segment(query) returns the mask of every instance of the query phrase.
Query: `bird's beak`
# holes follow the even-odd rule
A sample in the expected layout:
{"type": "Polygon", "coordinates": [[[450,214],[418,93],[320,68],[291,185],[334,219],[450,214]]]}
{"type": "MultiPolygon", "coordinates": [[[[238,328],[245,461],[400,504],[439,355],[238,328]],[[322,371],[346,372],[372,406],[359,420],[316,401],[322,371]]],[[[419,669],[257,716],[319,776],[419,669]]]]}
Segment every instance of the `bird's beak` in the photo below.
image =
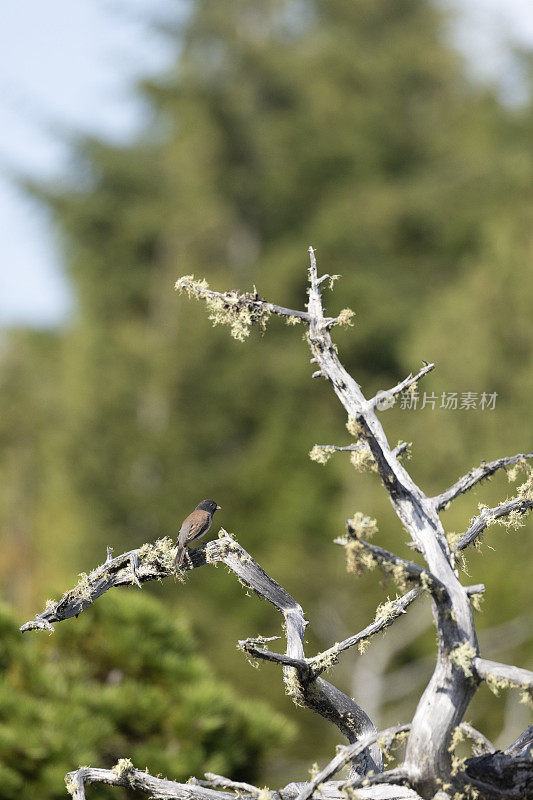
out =
{"type": "Polygon", "coordinates": [[[221,510],[222,507],[218,505],[216,506],[216,510],[221,510]]]}

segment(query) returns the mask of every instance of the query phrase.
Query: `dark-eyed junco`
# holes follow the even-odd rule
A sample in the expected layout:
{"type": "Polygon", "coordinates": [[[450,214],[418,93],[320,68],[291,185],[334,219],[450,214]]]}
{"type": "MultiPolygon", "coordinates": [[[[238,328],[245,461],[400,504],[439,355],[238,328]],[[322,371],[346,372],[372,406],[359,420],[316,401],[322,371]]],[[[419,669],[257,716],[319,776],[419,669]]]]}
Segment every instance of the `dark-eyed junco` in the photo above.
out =
{"type": "Polygon", "coordinates": [[[201,502],[195,509],[183,522],[179,531],[177,541],[177,551],[174,562],[175,571],[179,568],[184,560],[186,547],[194,540],[202,537],[210,528],[215,511],[221,508],[215,501],[207,499],[201,502]]]}

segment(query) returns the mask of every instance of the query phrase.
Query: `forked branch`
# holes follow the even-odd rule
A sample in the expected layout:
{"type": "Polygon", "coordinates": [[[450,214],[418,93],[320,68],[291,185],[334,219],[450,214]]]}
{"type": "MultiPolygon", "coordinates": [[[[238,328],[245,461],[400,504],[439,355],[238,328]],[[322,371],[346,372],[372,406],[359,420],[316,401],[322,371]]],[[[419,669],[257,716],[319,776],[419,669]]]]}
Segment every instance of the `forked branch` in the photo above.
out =
{"type": "MultiPolygon", "coordinates": [[[[255,560],[223,529],[220,537],[204,546],[188,552],[189,558],[188,570],[210,563],[222,562],[234,573],[241,583],[266,599],[280,611],[284,618],[287,643],[284,677],[287,693],[298,703],[321,715],[337,726],[351,743],[361,736],[375,731],[372,722],[356,702],[322,678],[313,676],[310,670],[302,667],[306,661],[303,645],[306,624],[302,609],[286,590],[270,577],[255,560]]],[[[103,593],[116,585],[133,582],[133,562],[139,563],[136,571],[139,582],[172,575],[172,567],[175,550],[170,540],[163,540],[153,545],[146,545],[139,550],[123,554],[95,569],[82,580],[83,595],[80,599],[80,585],[22,627],[23,631],[39,628],[53,630],[52,623],[63,620],[83,612],[103,593]]],[[[381,770],[382,763],[380,749],[375,745],[360,754],[356,765],[358,774],[381,770]]]]}
{"type": "Polygon", "coordinates": [[[511,518],[511,524],[516,524],[521,516],[529,512],[533,507],[533,499],[526,497],[516,497],[493,508],[484,508],[479,515],[475,518],[466,532],[461,536],[456,545],[455,550],[461,551],[476,540],[486,529],[490,525],[499,519],[507,517],[511,518]]]}
{"type": "Polygon", "coordinates": [[[462,477],[454,484],[450,488],[433,498],[438,511],[445,509],[448,504],[460,496],[468,491],[477,484],[491,476],[500,469],[509,467],[526,460],[533,458],[533,453],[527,453],[498,459],[491,462],[484,462],[477,468],[472,470],[462,477]]]}

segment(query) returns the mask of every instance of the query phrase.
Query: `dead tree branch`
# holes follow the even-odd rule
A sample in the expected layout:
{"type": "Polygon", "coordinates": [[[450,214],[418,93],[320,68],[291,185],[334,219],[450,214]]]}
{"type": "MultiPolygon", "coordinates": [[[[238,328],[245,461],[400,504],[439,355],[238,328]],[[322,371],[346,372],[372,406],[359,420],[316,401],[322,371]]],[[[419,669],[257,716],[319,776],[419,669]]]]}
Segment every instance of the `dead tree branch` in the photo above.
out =
{"type": "Polygon", "coordinates": [[[483,533],[489,525],[493,524],[498,519],[514,515],[515,520],[521,515],[527,514],[533,507],[533,500],[528,497],[516,497],[493,508],[484,508],[479,515],[475,518],[466,532],[461,536],[456,545],[456,550],[461,551],[477,539],[477,537],[483,533]]]}
{"type": "Polygon", "coordinates": [[[480,466],[475,469],[470,471],[444,492],[432,498],[435,503],[438,511],[443,510],[454,500],[461,495],[469,491],[472,487],[493,475],[496,471],[533,458],[533,453],[527,453],[498,459],[491,462],[482,462],[480,466]]]}
{"type": "MultiPolygon", "coordinates": [[[[517,685],[531,693],[533,673],[480,658],[470,599],[473,588],[461,585],[439,514],[448,503],[497,470],[531,457],[520,455],[481,465],[437,497],[428,497],[398,459],[405,446],[391,447],[376,411],[387,406],[390,398],[412,385],[435,367],[425,362],[422,370],[368,400],[357,382],[342,365],[330,335],[333,326],[350,324],[351,311],[345,309],[336,317],[325,316],[321,287],[330,276],[319,276],[313,248],[309,248],[309,298],[306,311],[296,311],[262,300],[256,293],[216,292],[189,276],[179,280],[176,287],[207,303],[213,324],[229,324],[234,337],[244,339],[253,323],[263,328],[271,313],[307,325],[311,362],[317,365],[317,373],[329,382],[348,416],[348,428],[355,441],[349,448],[326,447],[322,450],[350,449],[369,462],[378,474],[399,521],[426,563],[423,567],[362,539],[357,530],[348,528],[348,536],[340,541],[363,566],[381,565],[397,579],[417,584],[410,592],[391,602],[366,629],[312,658],[306,658],[303,643],[306,622],[300,605],[225,531],[220,539],[190,553],[188,569],[216,562],[224,562],[242,583],[270,602],[284,616],[287,644],[284,656],[265,649],[266,639],[243,639],[239,645],[250,655],[282,664],[286,690],[293,699],[334,723],[350,741],[309,784],[290,784],[276,794],[283,800],[306,800],[317,790],[325,798],[341,798],[339,786],[328,780],[350,760],[355,770],[342,789],[356,788],[362,798],[449,797],[442,788],[446,784],[455,795],[472,784],[485,800],[533,798],[533,766],[524,755],[533,737],[526,730],[521,745],[506,753],[489,753],[469,759],[463,769],[452,769],[451,741],[481,680],[498,685],[517,685]],[[437,635],[436,665],[410,724],[378,733],[369,717],[353,700],[319,676],[337,660],[339,653],[388,626],[404,612],[423,588],[429,590],[437,635]],[[409,731],[404,763],[398,769],[383,773],[379,740],[385,740],[409,731]]],[[[82,575],[77,586],[22,627],[53,630],[53,623],[82,613],[98,597],[113,586],[143,582],[171,575],[174,549],[169,539],[107,560],[89,575],[82,575]]],[[[100,781],[133,787],[157,797],[202,800],[230,800],[234,795],[194,783],[185,785],[156,779],[125,764],[124,770],[79,770],[69,775],[71,794],[78,800],[84,800],[84,783],[100,781]]],[[[455,550],[462,550],[479,536],[491,522],[506,517],[514,525],[533,507],[533,478],[529,478],[516,497],[492,509],[484,509],[461,537],[455,550]]],[[[256,788],[216,776],[207,780],[251,798],[256,798],[256,788]]],[[[484,748],[492,747],[482,735],[472,729],[467,732],[484,748]]]]}
{"type": "Polygon", "coordinates": [[[403,380],[388,390],[379,391],[369,402],[370,406],[379,408],[381,406],[386,408],[389,407],[389,400],[399,394],[406,390],[435,368],[435,364],[424,362],[424,366],[419,371],[416,375],[410,374],[403,380]]]}
{"type": "Polygon", "coordinates": [[[394,726],[380,732],[376,732],[367,735],[359,741],[351,745],[340,748],[335,756],[302,790],[298,796],[297,800],[308,800],[313,794],[317,787],[329,780],[351,761],[359,755],[363,750],[379,740],[392,742],[392,739],[402,732],[406,732],[410,729],[410,725],[402,725],[394,726]]]}
{"type": "MultiPolygon", "coordinates": [[[[221,537],[189,552],[189,570],[210,563],[222,562],[236,575],[240,582],[274,605],[284,617],[287,646],[284,677],[287,692],[297,704],[303,705],[324,717],[337,726],[351,743],[364,735],[375,732],[374,724],[356,702],[328,682],[314,675],[306,665],[303,641],[307,624],[301,608],[288,592],[269,576],[251,556],[226,531],[221,531],[221,537]]],[[[140,582],[171,575],[175,549],[169,539],[152,546],[146,545],[139,550],[123,554],[95,569],[58,602],[21,627],[23,631],[39,628],[53,630],[52,623],[76,616],[86,610],[98,597],[114,586],[132,582],[132,552],[139,562],[137,573],[140,582]],[[80,584],[84,593],[80,599],[80,584]]],[[[379,771],[382,765],[381,752],[375,745],[358,757],[356,768],[358,773],[364,775],[370,770],[379,771]]]]}

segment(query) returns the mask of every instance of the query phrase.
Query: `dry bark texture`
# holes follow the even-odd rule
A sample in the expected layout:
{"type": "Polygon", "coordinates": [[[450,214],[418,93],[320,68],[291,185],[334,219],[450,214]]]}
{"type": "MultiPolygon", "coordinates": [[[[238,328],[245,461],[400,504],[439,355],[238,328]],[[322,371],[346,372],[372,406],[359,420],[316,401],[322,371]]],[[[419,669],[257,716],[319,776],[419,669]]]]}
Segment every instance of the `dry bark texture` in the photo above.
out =
{"type": "MultiPolygon", "coordinates": [[[[85,784],[98,783],[125,786],[155,798],[176,798],[180,800],[228,800],[271,796],[276,800],[305,800],[314,796],[334,800],[351,797],[393,800],[404,798],[523,800],[533,797],[533,725],[503,752],[496,751],[484,735],[461,721],[478,684],[485,680],[494,688],[513,685],[530,697],[533,692],[533,672],[484,659],[479,651],[470,599],[484,591],[483,585],[469,587],[461,584],[455,564],[456,554],[475,541],[492,522],[502,519],[516,525],[533,506],[533,481],[531,474],[515,497],[494,508],[484,508],[451,550],[439,515],[448,504],[499,469],[523,464],[533,453],[520,454],[478,466],[436,497],[427,497],[399,460],[406,446],[391,447],[377,415],[397,394],[409,388],[435,367],[429,363],[387,391],[367,399],[355,379],[343,368],[331,338],[332,327],[350,323],[351,312],[345,308],[335,319],[324,315],[321,287],[330,275],[318,276],[314,250],[310,248],[308,311],[291,310],[263,300],[256,294],[218,293],[189,277],[179,280],[177,287],[206,302],[216,323],[230,324],[233,336],[243,338],[252,324],[264,326],[271,313],[307,324],[313,376],[327,379],[346,411],[355,442],[346,446],[320,445],[314,451],[318,459],[335,451],[350,451],[371,463],[378,474],[414,551],[421,555],[422,565],[402,558],[365,540],[370,521],[361,514],[348,522],[346,535],[338,539],[355,571],[377,564],[408,588],[403,596],[382,606],[376,618],[365,629],[313,657],[306,657],[303,644],[306,622],[301,606],[224,530],[216,540],[188,553],[185,571],[222,561],[242,584],[270,602],[283,615],[286,643],[284,654],[267,649],[268,638],[244,639],[238,645],[249,656],[280,664],[287,693],[298,703],[327,718],[349,741],[313,780],[270,791],[208,773],[204,780],[191,779],[186,785],[158,778],[136,769],[126,757],[112,770],[84,767],[67,775],[67,789],[76,800],[85,798],[85,784]],[[424,592],[430,595],[438,642],[435,667],[411,722],[379,732],[359,704],[320,676],[339,660],[341,653],[389,626],[424,592]],[[384,772],[382,754],[400,736],[408,737],[403,765],[384,772]],[[473,739],[475,756],[462,762],[452,752],[459,733],[473,739]],[[348,778],[341,781],[333,779],[347,763],[352,767],[348,778]]],[[[113,558],[109,550],[105,562],[83,578],[77,586],[20,628],[53,630],[54,623],[77,616],[106,591],[117,585],[142,583],[171,576],[175,548],[169,538],[113,558]]]]}

